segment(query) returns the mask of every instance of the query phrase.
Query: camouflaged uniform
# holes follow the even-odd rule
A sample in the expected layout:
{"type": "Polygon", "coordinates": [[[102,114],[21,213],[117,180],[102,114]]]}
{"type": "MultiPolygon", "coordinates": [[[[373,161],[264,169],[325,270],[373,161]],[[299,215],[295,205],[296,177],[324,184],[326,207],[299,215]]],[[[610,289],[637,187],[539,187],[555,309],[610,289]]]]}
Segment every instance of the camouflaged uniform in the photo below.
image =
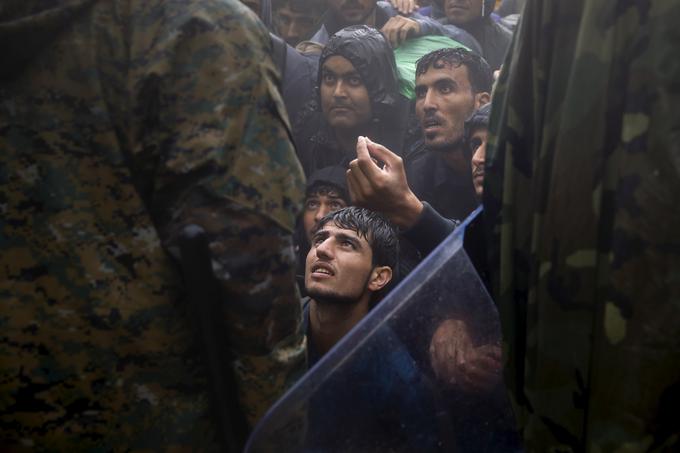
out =
{"type": "Polygon", "coordinates": [[[680,450],[680,159],[680,2],[668,0],[529,0],[509,62],[498,84],[493,106],[484,203],[492,229],[492,261],[495,296],[501,313],[507,357],[506,377],[529,452],[632,452],[680,450]]]}
{"type": "Polygon", "coordinates": [[[215,272],[225,291],[224,323],[230,329],[241,401],[253,423],[276,398],[293,371],[304,368],[304,349],[290,235],[303,195],[304,181],[290,141],[287,121],[276,86],[278,78],[268,56],[269,38],[263,26],[238,1],[142,0],[4,0],[0,5],[0,251],[0,444],[4,449],[33,445],[55,451],[163,450],[181,446],[200,452],[215,445],[207,413],[206,375],[187,324],[182,297],[184,289],[176,261],[171,258],[179,230],[188,223],[201,224],[209,234],[215,272]]]}

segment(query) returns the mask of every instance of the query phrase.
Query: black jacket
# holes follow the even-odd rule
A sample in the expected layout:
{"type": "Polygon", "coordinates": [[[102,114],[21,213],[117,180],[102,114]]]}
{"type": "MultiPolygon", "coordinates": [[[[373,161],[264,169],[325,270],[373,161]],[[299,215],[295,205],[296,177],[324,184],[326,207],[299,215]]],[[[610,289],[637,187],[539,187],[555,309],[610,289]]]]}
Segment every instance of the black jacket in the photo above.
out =
{"type": "Polygon", "coordinates": [[[370,128],[372,132],[371,139],[386,146],[397,154],[401,154],[406,134],[409,108],[409,101],[398,92],[398,85],[394,55],[389,44],[381,33],[367,26],[353,26],[341,30],[328,42],[319,60],[316,82],[317,89],[313,100],[306,105],[293,123],[294,140],[298,147],[298,156],[307,176],[315,170],[331,165],[346,164],[357,156],[355,148],[341,149],[334,137],[333,131],[325,121],[321,112],[318,87],[320,83],[321,69],[325,60],[336,54],[349,60],[361,76],[370,96],[372,113],[370,128]]]}

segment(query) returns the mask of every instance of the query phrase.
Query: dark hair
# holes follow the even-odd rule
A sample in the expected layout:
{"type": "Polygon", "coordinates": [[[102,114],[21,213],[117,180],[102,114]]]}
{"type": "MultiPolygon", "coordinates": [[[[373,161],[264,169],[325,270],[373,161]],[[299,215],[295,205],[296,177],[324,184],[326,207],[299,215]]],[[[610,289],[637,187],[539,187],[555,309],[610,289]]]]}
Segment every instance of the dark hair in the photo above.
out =
{"type": "Polygon", "coordinates": [[[493,82],[493,74],[488,64],[483,58],[472,52],[462,48],[442,48],[429,53],[420,58],[417,62],[416,71],[416,77],[425,73],[432,67],[436,69],[441,69],[446,66],[453,67],[466,66],[468,70],[470,84],[474,93],[486,92],[491,93],[493,82]]]}
{"type": "Polygon", "coordinates": [[[332,193],[336,193],[348,206],[350,203],[350,198],[346,189],[343,188],[331,183],[318,182],[306,188],[306,198],[313,196],[328,196],[332,193]]]}
{"type": "Polygon", "coordinates": [[[357,235],[366,239],[372,250],[372,266],[389,266],[393,271],[397,270],[399,247],[398,234],[396,229],[385,217],[378,213],[364,208],[354,207],[347,207],[328,214],[321,219],[312,234],[320,230],[327,224],[331,222],[340,228],[354,231],[357,235]]]}

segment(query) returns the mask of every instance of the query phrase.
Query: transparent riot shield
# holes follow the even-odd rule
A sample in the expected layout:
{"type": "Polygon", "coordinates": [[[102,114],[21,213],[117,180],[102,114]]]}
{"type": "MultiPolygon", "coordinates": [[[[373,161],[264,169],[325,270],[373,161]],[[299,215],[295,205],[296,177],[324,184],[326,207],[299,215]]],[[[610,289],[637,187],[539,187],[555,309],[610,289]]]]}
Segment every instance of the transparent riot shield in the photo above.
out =
{"type": "Polygon", "coordinates": [[[511,452],[520,450],[512,416],[500,374],[500,328],[496,310],[463,246],[466,230],[480,214],[479,210],[474,213],[332,349],[292,388],[274,405],[256,427],[246,447],[246,452],[425,452],[429,451],[464,452],[511,452]]]}

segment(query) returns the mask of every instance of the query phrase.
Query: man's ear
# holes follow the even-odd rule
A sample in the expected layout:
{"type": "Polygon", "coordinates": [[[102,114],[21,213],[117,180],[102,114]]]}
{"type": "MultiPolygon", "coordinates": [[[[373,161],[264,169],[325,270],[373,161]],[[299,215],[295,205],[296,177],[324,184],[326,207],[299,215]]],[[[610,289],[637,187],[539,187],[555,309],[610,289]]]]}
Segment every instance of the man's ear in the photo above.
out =
{"type": "Polygon", "coordinates": [[[388,266],[378,266],[373,269],[368,285],[368,289],[372,292],[378,291],[386,286],[392,279],[393,274],[392,269],[388,266]]]}
{"type": "Polygon", "coordinates": [[[475,109],[479,109],[482,106],[490,102],[491,101],[491,97],[490,93],[486,92],[480,92],[475,95],[475,109]]]}

